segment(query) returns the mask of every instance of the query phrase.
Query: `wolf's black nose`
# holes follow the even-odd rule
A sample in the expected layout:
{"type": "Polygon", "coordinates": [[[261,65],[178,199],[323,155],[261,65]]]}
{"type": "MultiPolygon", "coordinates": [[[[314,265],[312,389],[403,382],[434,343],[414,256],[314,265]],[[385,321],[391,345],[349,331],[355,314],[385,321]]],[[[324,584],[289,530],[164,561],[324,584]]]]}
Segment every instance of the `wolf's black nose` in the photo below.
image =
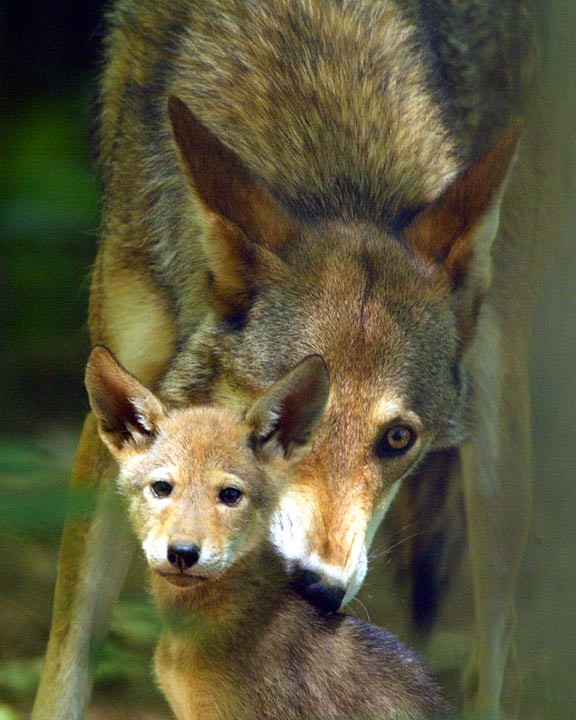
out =
{"type": "Polygon", "coordinates": [[[323,580],[319,574],[308,570],[301,571],[294,579],[293,585],[297,592],[305,599],[325,614],[337,611],[340,607],[345,595],[345,589],[338,585],[329,584],[323,580]]]}
{"type": "Polygon", "coordinates": [[[195,544],[175,542],[169,545],[168,549],[167,558],[170,564],[175,567],[181,572],[183,572],[197,563],[200,555],[200,548],[195,544]]]}

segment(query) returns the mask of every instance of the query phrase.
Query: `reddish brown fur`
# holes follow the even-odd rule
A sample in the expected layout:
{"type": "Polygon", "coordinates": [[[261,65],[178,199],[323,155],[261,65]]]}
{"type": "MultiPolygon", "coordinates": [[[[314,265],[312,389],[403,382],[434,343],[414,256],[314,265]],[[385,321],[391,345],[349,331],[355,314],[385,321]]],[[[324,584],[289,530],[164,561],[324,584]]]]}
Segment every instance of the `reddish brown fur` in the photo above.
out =
{"type": "MultiPolygon", "coordinates": [[[[512,594],[529,514],[529,444],[525,347],[535,274],[527,271],[542,228],[537,199],[525,200],[537,159],[536,120],[524,119],[529,142],[519,143],[519,161],[511,164],[520,118],[525,112],[534,80],[534,48],[527,2],[428,0],[272,0],[268,2],[176,0],[121,0],[111,13],[101,88],[100,169],[103,185],[102,241],[93,275],[89,318],[92,341],[108,345],[125,366],[169,403],[212,402],[243,411],[269,385],[310,352],[325,356],[333,382],[330,401],[310,455],[301,465],[270,534],[292,573],[317,573],[322,589],[345,588],[352,597],[365,575],[369,542],[402,478],[417,469],[421,483],[435,480],[437,453],[447,452],[450,479],[465,493],[466,523],[475,597],[474,641],[462,694],[468,706],[481,717],[497,718],[513,623],[512,594]],[[401,453],[388,452],[386,435],[399,426],[412,438],[401,453]]],[[[101,635],[128,561],[111,554],[107,537],[125,537],[107,499],[117,468],[97,441],[93,420],[86,422],[74,476],[97,482],[103,497],[77,553],[65,537],[52,638],[34,720],[79,720],[89,692],[88,643],[101,635]]]]}

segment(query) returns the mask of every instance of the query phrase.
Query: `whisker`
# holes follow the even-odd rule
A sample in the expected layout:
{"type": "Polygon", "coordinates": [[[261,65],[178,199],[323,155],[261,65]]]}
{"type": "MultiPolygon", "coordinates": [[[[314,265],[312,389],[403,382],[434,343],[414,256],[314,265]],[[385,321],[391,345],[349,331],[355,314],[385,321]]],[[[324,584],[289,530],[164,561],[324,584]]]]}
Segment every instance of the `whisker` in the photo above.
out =
{"type": "Polygon", "coordinates": [[[384,553],[387,554],[404,543],[410,540],[423,534],[423,532],[419,531],[407,536],[400,539],[395,543],[386,547],[384,550],[384,553]]]}
{"type": "Polygon", "coordinates": [[[371,620],[370,615],[366,606],[358,597],[354,597],[352,600],[359,605],[365,616],[368,623],[371,623],[371,620]]]}
{"type": "MultiPolygon", "coordinates": [[[[368,557],[370,561],[375,560],[388,555],[395,549],[400,546],[404,543],[418,536],[423,534],[423,530],[419,530],[409,535],[401,537],[396,541],[391,544],[387,545],[382,549],[373,551],[371,550],[368,557]]],[[[413,523],[412,525],[421,524],[419,523],[413,523]]]]}

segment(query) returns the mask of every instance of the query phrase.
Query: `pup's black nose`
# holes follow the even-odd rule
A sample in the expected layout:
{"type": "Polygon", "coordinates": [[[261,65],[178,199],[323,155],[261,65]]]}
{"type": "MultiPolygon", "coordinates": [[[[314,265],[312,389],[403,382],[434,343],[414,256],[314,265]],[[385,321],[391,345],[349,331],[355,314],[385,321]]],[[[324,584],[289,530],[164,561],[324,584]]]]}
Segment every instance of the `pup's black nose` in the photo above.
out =
{"type": "Polygon", "coordinates": [[[304,570],[299,573],[293,580],[293,585],[297,592],[305,599],[325,614],[337,611],[340,607],[345,594],[345,589],[338,585],[329,584],[321,579],[320,575],[312,571],[304,570]]]}
{"type": "Polygon", "coordinates": [[[167,558],[170,564],[175,567],[181,572],[183,572],[197,563],[200,555],[200,548],[194,544],[179,542],[174,542],[169,545],[168,549],[167,558]]]}

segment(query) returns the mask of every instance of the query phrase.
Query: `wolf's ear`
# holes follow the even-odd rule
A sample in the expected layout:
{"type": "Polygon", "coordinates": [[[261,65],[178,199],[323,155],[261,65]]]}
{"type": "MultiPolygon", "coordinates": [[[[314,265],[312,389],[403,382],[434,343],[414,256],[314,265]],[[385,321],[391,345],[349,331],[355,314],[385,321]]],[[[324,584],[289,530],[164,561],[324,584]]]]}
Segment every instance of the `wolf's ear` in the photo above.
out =
{"type": "Polygon", "coordinates": [[[279,265],[280,261],[269,249],[281,243],[297,231],[297,223],[250,172],[235,154],[195,118],[186,105],[175,96],[168,99],[168,112],[180,159],[192,189],[204,209],[206,214],[204,248],[212,278],[210,286],[210,301],[219,319],[236,321],[245,314],[262,279],[270,274],[271,269],[279,265]]]}
{"type": "Polygon", "coordinates": [[[85,375],[85,383],[91,407],[97,419],[100,436],[115,457],[119,459],[127,452],[142,451],[153,442],[157,432],[157,424],[165,415],[164,407],[154,394],[123,368],[112,353],[103,346],[95,346],[90,354],[85,375]]]}
{"type": "Polygon", "coordinates": [[[205,245],[205,252],[209,269],[211,274],[208,293],[209,301],[219,320],[241,325],[246,314],[259,290],[263,284],[281,278],[286,269],[281,259],[265,247],[254,243],[232,224],[218,221],[208,232],[205,245]]]}
{"type": "Polygon", "coordinates": [[[206,210],[235,225],[252,241],[271,247],[281,243],[293,230],[296,223],[273,197],[243,164],[234,152],[228,148],[198,120],[181,100],[171,96],[168,101],[168,112],[179,155],[191,186],[206,210]]]}
{"type": "Polygon", "coordinates": [[[248,412],[245,419],[251,429],[251,443],[256,454],[264,461],[283,459],[295,462],[301,459],[309,450],[313,432],[321,419],[328,399],[330,386],[328,372],[323,359],[318,355],[312,355],[307,357],[273,385],[253,406],[248,412]]]}
{"type": "Polygon", "coordinates": [[[459,290],[465,285],[476,256],[488,254],[498,228],[498,211],[504,182],[516,150],[522,127],[521,121],[515,121],[501,138],[495,147],[464,171],[440,197],[421,212],[405,230],[404,239],[415,253],[431,263],[442,267],[447,274],[454,289],[459,290]]]}

